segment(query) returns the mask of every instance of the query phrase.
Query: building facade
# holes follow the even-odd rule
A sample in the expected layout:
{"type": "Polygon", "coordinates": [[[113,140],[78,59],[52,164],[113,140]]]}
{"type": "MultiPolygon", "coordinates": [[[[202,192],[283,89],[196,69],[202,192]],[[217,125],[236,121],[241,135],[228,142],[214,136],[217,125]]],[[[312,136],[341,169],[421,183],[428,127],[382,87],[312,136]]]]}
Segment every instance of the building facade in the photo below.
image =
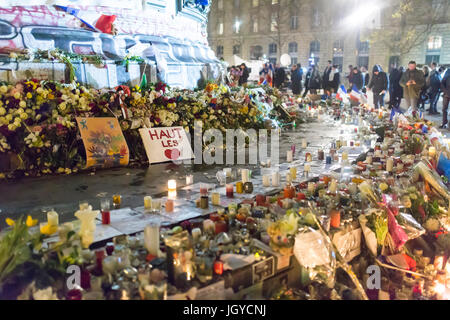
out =
{"type": "MultiPolygon", "coordinates": [[[[274,62],[279,61],[282,54],[290,54],[292,63],[300,63],[304,67],[315,61],[322,70],[330,59],[346,73],[348,65],[366,66],[371,70],[374,64],[380,64],[386,69],[390,64],[405,65],[410,60],[415,60],[419,65],[428,64],[435,61],[443,65],[450,65],[450,17],[447,10],[438,22],[434,23],[431,30],[420,34],[423,40],[406,53],[400,54],[393,47],[389,48],[381,42],[373,39],[373,33],[392,28],[393,15],[400,0],[387,1],[379,0],[301,0],[213,0],[208,25],[208,36],[210,45],[218,57],[233,65],[235,55],[245,60],[264,59],[274,62]]],[[[442,12],[442,6],[448,8],[450,0],[424,0],[438,12],[442,12]]],[[[418,31],[423,26],[417,26],[418,31]]]]}

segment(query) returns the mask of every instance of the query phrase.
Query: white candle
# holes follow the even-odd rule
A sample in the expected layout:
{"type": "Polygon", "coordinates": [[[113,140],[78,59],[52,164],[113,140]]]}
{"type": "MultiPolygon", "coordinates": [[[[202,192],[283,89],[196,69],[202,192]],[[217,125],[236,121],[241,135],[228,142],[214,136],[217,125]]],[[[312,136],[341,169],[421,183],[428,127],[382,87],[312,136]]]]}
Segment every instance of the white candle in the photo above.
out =
{"type": "Polygon", "coordinates": [[[194,241],[196,241],[200,238],[202,233],[200,228],[194,228],[192,231],[192,236],[194,241]]]}
{"type": "Polygon", "coordinates": [[[263,175],[262,179],[263,183],[263,186],[266,187],[270,187],[270,179],[269,175],[263,175]]]}
{"type": "Polygon", "coordinates": [[[376,158],[377,157],[381,157],[382,155],[382,151],[380,150],[376,150],[375,153],[376,158]]]}
{"type": "Polygon", "coordinates": [[[308,183],[308,189],[307,187],[308,192],[313,193],[315,190],[315,183],[311,182],[308,183]]]}
{"type": "Polygon", "coordinates": [[[194,182],[194,176],[192,175],[187,175],[186,178],[186,185],[192,185],[194,182]]]}
{"type": "Polygon", "coordinates": [[[280,173],[277,171],[272,174],[272,186],[275,187],[279,187],[280,185],[280,173]]]}
{"type": "Polygon", "coordinates": [[[145,227],[144,232],[144,243],[146,248],[150,254],[154,256],[158,256],[160,245],[160,227],[158,223],[152,223],[145,227]]]}
{"type": "Polygon", "coordinates": [[[244,184],[248,182],[249,182],[249,170],[247,169],[242,169],[241,171],[242,181],[244,184]]]}
{"type": "Polygon", "coordinates": [[[151,210],[152,208],[152,198],[151,196],[148,196],[144,197],[144,206],[145,210],[151,210]]]}
{"type": "Polygon", "coordinates": [[[213,205],[218,206],[220,205],[220,194],[215,192],[216,193],[212,193],[211,197],[212,203],[213,205]]]}
{"type": "Polygon", "coordinates": [[[348,152],[344,151],[342,154],[342,161],[347,161],[348,159],[348,152]]]}
{"type": "Polygon", "coordinates": [[[386,166],[386,171],[391,172],[393,171],[394,163],[394,159],[391,157],[387,159],[386,166]]]}
{"type": "Polygon", "coordinates": [[[49,227],[50,226],[58,226],[59,224],[59,220],[58,213],[52,210],[52,211],[47,212],[47,218],[49,227]]]}
{"type": "Polygon", "coordinates": [[[290,173],[288,172],[286,175],[286,183],[290,184],[291,182],[292,184],[292,177],[290,173]]]}
{"type": "Polygon", "coordinates": [[[305,164],[304,167],[304,171],[305,173],[309,173],[311,168],[312,167],[308,164],[305,164]]]}
{"type": "Polygon", "coordinates": [[[292,150],[288,150],[287,153],[287,162],[293,162],[293,154],[292,150]]]}
{"type": "Polygon", "coordinates": [[[307,143],[306,139],[302,139],[302,148],[305,148],[303,149],[307,148],[307,143]]]}
{"type": "Polygon", "coordinates": [[[215,225],[213,221],[209,219],[203,221],[203,232],[207,233],[210,232],[215,232],[215,225]]]}
{"type": "Polygon", "coordinates": [[[330,192],[332,193],[336,193],[337,191],[337,180],[333,179],[330,184],[329,189],[330,192]]]}
{"type": "Polygon", "coordinates": [[[169,180],[168,183],[168,191],[171,192],[176,191],[177,186],[176,181],[177,180],[169,180]]]}

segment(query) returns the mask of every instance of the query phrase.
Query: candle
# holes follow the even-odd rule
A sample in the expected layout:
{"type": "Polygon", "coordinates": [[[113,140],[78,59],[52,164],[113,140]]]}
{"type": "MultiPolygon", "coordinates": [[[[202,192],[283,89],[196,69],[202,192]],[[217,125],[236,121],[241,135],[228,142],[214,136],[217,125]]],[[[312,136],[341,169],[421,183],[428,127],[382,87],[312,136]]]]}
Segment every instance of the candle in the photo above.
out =
{"type": "Polygon", "coordinates": [[[302,139],[302,148],[305,148],[303,149],[307,148],[307,143],[306,139],[302,139]]]}
{"type": "Polygon", "coordinates": [[[275,187],[279,187],[280,185],[280,173],[277,171],[272,174],[272,186],[275,187]]]}
{"type": "Polygon", "coordinates": [[[110,223],[110,200],[108,199],[102,199],[101,202],[101,210],[102,220],[102,224],[107,225],[111,224],[110,223]]]}
{"type": "Polygon", "coordinates": [[[187,175],[186,178],[186,185],[192,185],[194,182],[194,176],[192,175],[187,175]]]}
{"type": "Polygon", "coordinates": [[[198,240],[201,236],[202,233],[200,228],[195,228],[191,231],[192,235],[194,241],[198,241],[198,240]]]}
{"type": "Polygon", "coordinates": [[[263,183],[263,186],[266,187],[270,187],[270,176],[268,175],[263,175],[262,179],[263,183]]]}
{"type": "Polygon", "coordinates": [[[287,153],[287,162],[293,162],[293,154],[292,150],[288,150],[287,153]]]}
{"type": "Polygon", "coordinates": [[[207,195],[208,193],[208,189],[206,184],[201,184],[200,189],[200,194],[203,195],[207,195]]]}
{"type": "Polygon", "coordinates": [[[209,205],[209,197],[207,196],[201,196],[200,201],[200,208],[203,209],[208,209],[209,205]]]}
{"type": "Polygon", "coordinates": [[[394,159],[391,157],[387,159],[386,164],[386,171],[391,172],[393,171],[394,163],[394,159]]]}
{"type": "Polygon", "coordinates": [[[291,149],[293,153],[294,154],[295,154],[296,148],[296,147],[297,146],[293,145],[292,144],[291,149]]]}
{"type": "Polygon", "coordinates": [[[295,180],[297,177],[297,168],[295,167],[291,167],[290,169],[290,173],[292,180],[295,180]]]}
{"type": "Polygon", "coordinates": [[[215,206],[219,206],[220,204],[220,194],[216,192],[214,194],[213,192],[211,196],[212,202],[212,204],[215,206]]]}
{"type": "Polygon", "coordinates": [[[329,187],[329,192],[334,193],[338,192],[337,191],[337,180],[333,179],[330,184],[329,187]]]}
{"type": "Polygon", "coordinates": [[[305,173],[309,173],[311,168],[312,167],[308,164],[305,164],[304,167],[304,171],[305,173]]]}
{"type": "Polygon", "coordinates": [[[113,205],[115,209],[119,209],[121,205],[121,203],[122,197],[119,195],[114,195],[113,198],[113,205]]]}
{"type": "Polygon", "coordinates": [[[428,151],[429,156],[433,158],[436,156],[436,151],[435,147],[430,147],[428,151]]]}
{"type": "Polygon", "coordinates": [[[47,220],[49,226],[53,226],[55,227],[59,225],[59,222],[58,213],[57,213],[53,210],[48,212],[47,213],[47,220]]]}
{"type": "Polygon", "coordinates": [[[161,209],[161,200],[157,199],[153,200],[152,201],[152,211],[155,212],[159,212],[161,209]]]}
{"type": "Polygon", "coordinates": [[[228,226],[226,222],[222,220],[215,222],[215,234],[218,234],[224,232],[226,233],[228,230],[228,226]]]}
{"type": "Polygon", "coordinates": [[[311,162],[312,160],[312,158],[311,153],[306,153],[305,156],[305,162],[311,162]]]}
{"type": "Polygon", "coordinates": [[[324,152],[323,150],[319,150],[318,153],[318,159],[319,161],[323,161],[324,159],[324,152]]]}
{"type": "Polygon", "coordinates": [[[316,185],[315,187],[315,183],[311,182],[308,183],[308,189],[307,187],[308,192],[313,193],[314,193],[316,185]]]}
{"type": "Polygon", "coordinates": [[[344,151],[342,154],[342,161],[347,161],[348,159],[348,152],[344,151]]]}
{"type": "Polygon", "coordinates": [[[368,164],[372,164],[373,160],[373,157],[368,155],[366,158],[367,165],[368,164]]]}
{"type": "Polygon", "coordinates": [[[245,184],[247,182],[249,182],[249,170],[247,169],[242,169],[241,172],[242,179],[242,183],[245,184]]]}
{"type": "Polygon", "coordinates": [[[209,219],[205,219],[203,223],[203,231],[204,233],[215,232],[215,225],[213,221],[209,219]]]}
{"type": "Polygon", "coordinates": [[[148,211],[152,209],[152,198],[151,196],[148,196],[144,197],[144,207],[146,211],[148,211]]]}
{"type": "Polygon", "coordinates": [[[292,182],[292,177],[290,173],[288,172],[286,175],[286,182],[287,184],[291,184],[292,182]]]}
{"type": "Polygon", "coordinates": [[[233,184],[227,184],[226,187],[226,196],[229,198],[234,198],[234,188],[233,184]]]}
{"type": "Polygon", "coordinates": [[[220,275],[224,274],[223,273],[223,269],[224,263],[222,261],[218,260],[217,259],[214,263],[213,267],[215,274],[220,275]]]}
{"type": "Polygon", "coordinates": [[[172,213],[174,210],[174,201],[172,199],[168,199],[165,204],[165,208],[167,213],[172,213]]]}
{"type": "Polygon", "coordinates": [[[176,181],[177,180],[169,180],[168,183],[168,191],[171,192],[176,191],[177,186],[176,181]]]}
{"type": "Polygon", "coordinates": [[[401,170],[402,172],[404,168],[404,164],[402,163],[398,163],[397,166],[397,171],[401,172],[401,170]]]}
{"type": "Polygon", "coordinates": [[[158,256],[160,245],[160,225],[157,223],[153,222],[146,226],[144,230],[144,242],[145,246],[149,253],[150,254],[156,257],[158,256]]]}
{"type": "Polygon", "coordinates": [[[244,191],[243,186],[244,185],[243,182],[237,182],[236,185],[236,192],[239,194],[243,194],[244,191]]]}
{"type": "Polygon", "coordinates": [[[330,214],[331,217],[330,222],[331,227],[335,228],[339,228],[340,226],[340,220],[341,216],[340,211],[336,210],[332,210],[330,214]]]}

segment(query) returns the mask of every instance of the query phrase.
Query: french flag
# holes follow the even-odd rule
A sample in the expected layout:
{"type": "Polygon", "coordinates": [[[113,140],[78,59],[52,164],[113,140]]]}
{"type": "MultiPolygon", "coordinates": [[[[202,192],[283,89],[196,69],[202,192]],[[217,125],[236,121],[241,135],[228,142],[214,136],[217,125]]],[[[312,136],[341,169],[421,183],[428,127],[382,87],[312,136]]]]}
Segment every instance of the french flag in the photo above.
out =
{"type": "Polygon", "coordinates": [[[58,5],[57,8],[70,14],[76,17],[88,27],[94,30],[99,32],[111,34],[112,32],[112,25],[116,18],[115,14],[110,16],[95,12],[91,11],[86,11],[76,8],[61,6],[58,5]]]}
{"type": "Polygon", "coordinates": [[[354,84],[352,90],[350,94],[350,99],[353,101],[357,102],[361,102],[362,100],[362,95],[354,84]]]}
{"type": "Polygon", "coordinates": [[[336,98],[341,101],[345,103],[349,102],[348,101],[347,93],[346,89],[344,85],[341,85],[336,94],[336,98]]]}

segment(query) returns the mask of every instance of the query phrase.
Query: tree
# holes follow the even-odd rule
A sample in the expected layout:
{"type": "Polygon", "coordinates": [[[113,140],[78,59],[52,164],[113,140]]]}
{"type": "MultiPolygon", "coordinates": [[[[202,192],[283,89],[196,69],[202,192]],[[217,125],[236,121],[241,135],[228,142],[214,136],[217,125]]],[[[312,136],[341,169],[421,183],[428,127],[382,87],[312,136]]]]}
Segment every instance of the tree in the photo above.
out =
{"type": "Polygon", "coordinates": [[[407,54],[414,48],[424,43],[428,37],[440,23],[449,23],[448,12],[449,6],[449,1],[445,0],[397,0],[397,4],[393,5],[394,9],[390,18],[388,18],[383,28],[375,31],[369,36],[370,40],[383,46],[389,50],[391,55],[396,55],[403,56],[407,54]]]}

